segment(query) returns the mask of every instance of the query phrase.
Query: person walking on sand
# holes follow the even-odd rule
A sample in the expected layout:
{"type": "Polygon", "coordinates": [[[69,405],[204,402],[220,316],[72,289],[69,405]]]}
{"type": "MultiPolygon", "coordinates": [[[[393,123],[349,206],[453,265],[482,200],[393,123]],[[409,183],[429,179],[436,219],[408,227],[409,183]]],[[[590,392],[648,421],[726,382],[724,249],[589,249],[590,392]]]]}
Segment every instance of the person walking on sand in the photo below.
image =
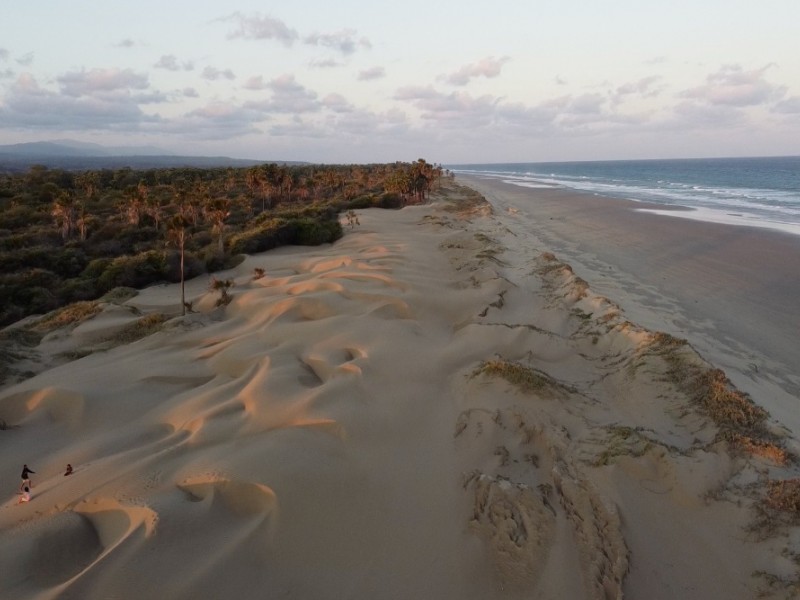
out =
{"type": "Polygon", "coordinates": [[[20,497],[17,503],[18,504],[24,503],[25,502],[29,502],[31,498],[30,488],[28,486],[24,486],[22,495],[20,497]]]}
{"type": "Polygon", "coordinates": [[[64,476],[68,476],[72,474],[73,472],[73,468],[71,464],[67,464],[64,476]]]}
{"type": "Polygon", "coordinates": [[[26,463],[23,467],[22,474],[21,473],[22,482],[20,488],[21,491],[25,486],[32,487],[32,483],[31,483],[29,475],[31,474],[35,474],[35,471],[31,470],[26,463]]]}

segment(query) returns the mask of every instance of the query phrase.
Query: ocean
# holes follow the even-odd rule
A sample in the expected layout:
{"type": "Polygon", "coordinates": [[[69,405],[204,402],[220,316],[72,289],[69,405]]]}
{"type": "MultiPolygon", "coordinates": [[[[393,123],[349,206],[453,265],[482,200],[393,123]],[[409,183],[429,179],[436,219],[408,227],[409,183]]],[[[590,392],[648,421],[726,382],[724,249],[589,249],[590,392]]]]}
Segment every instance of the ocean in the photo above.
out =
{"type": "Polygon", "coordinates": [[[800,156],[780,157],[607,161],[444,165],[453,172],[500,179],[515,185],[534,188],[565,187],[606,196],[690,209],[686,211],[665,210],[662,214],[713,222],[771,228],[800,235],[800,156]]]}

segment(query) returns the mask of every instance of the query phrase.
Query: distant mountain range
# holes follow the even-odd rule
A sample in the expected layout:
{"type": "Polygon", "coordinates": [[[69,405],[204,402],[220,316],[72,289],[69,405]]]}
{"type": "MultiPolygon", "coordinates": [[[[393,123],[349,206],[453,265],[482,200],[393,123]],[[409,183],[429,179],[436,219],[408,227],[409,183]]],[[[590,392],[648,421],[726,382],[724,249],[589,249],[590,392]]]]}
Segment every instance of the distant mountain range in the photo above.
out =
{"type": "Polygon", "coordinates": [[[137,169],[187,167],[211,168],[216,167],[244,167],[273,162],[280,164],[305,164],[294,161],[237,159],[221,156],[181,156],[153,146],[104,146],[99,144],[69,140],[53,140],[36,142],[0,145],[0,172],[15,172],[24,171],[33,165],[43,165],[49,168],[59,168],[67,170],[112,169],[128,167],[137,169]]]}

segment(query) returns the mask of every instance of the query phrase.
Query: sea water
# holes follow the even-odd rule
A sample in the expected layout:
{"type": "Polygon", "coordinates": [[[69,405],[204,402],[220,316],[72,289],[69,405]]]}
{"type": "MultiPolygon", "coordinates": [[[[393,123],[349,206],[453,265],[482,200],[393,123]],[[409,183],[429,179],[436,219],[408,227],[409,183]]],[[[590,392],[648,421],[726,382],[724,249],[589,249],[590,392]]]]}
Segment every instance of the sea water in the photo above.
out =
{"type": "Polygon", "coordinates": [[[664,205],[665,211],[653,210],[662,214],[737,225],[746,225],[772,228],[800,235],[800,156],[779,157],[608,161],[445,165],[454,172],[499,179],[518,186],[537,188],[565,187],[602,195],[664,205]],[[668,210],[677,206],[689,209],[685,211],[668,210]]]}

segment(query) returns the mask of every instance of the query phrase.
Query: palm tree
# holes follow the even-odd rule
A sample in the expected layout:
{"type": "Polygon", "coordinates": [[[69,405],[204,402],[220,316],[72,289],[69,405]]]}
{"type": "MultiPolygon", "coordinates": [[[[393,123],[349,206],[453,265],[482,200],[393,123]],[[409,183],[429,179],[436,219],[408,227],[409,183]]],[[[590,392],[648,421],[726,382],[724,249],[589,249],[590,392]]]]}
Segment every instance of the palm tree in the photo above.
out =
{"type": "Polygon", "coordinates": [[[66,241],[71,235],[76,223],[76,210],[74,197],[69,190],[61,190],[53,204],[51,214],[54,218],[57,226],[61,229],[62,238],[66,241]]]}
{"type": "Polygon", "coordinates": [[[224,254],[224,237],[225,223],[231,213],[231,203],[229,199],[225,198],[216,198],[208,201],[205,205],[203,211],[207,220],[212,224],[212,232],[218,235],[218,253],[224,254]]]}
{"type": "Polygon", "coordinates": [[[189,228],[190,224],[184,215],[179,213],[170,218],[167,225],[167,229],[168,241],[172,243],[178,248],[180,255],[180,275],[182,316],[185,316],[186,312],[185,285],[185,247],[189,234],[189,228]]]}

